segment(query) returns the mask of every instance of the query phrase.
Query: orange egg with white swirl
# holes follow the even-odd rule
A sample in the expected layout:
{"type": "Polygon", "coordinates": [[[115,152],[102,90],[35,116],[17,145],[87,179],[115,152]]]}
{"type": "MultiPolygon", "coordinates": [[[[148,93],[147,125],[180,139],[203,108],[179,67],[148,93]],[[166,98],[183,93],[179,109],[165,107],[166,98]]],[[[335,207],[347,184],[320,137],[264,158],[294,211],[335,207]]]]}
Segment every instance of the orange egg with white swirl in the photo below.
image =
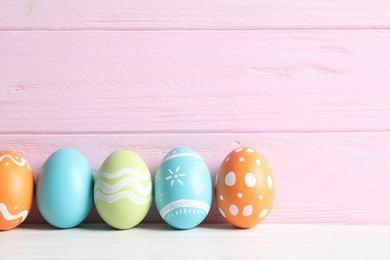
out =
{"type": "Polygon", "coordinates": [[[5,151],[0,151],[0,231],[9,230],[14,228],[21,224],[24,221],[31,210],[34,198],[34,179],[31,168],[25,159],[19,154],[13,151],[5,151]]]}

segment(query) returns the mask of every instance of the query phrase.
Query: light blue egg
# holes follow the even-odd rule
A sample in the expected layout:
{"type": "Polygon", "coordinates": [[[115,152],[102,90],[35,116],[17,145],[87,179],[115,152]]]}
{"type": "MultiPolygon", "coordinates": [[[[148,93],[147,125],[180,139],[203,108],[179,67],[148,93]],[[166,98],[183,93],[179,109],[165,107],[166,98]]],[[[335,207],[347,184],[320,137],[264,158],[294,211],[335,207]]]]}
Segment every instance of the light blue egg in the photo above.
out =
{"type": "Polygon", "coordinates": [[[170,225],[178,229],[190,229],[200,224],[206,217],[210,209],[212,201],[212,183],[210,173],[207,166],[202,158],[194,151],[185,147],[177,147],[169,152],[163,159],[160,164],[156,173],[154,195],[156,207],[163,219],[170,225]]]}
{"type": "Polygon", "coordinates": [[[76,150],[69,148],[65,148],[57,151],[50,156],[44,164],[38,177],[36,187],[36,195],[38,207],[40,212],[46,221],[52,225],[59,228],[71,228],[81,223],[88,216],[93,204],[93,189],[94,183],[92,171],[88,162],[84,156],[76,150]]]}

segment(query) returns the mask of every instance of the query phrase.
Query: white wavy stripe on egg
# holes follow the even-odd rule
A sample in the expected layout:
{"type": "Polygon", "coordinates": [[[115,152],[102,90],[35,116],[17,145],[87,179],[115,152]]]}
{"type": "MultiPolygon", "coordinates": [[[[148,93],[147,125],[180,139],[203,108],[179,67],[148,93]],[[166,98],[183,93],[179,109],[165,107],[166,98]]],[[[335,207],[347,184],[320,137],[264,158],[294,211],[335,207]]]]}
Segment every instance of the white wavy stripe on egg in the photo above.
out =
{"type": "Polygon", "coordinates": [[[20,222],[23,222],[26,218],[28,214],[28,211],[26,210],[22,211],[15,215],[12,215],[8,210],[7,206],[5,204],[1,203],[0,204],[0,212],[6,220],[11,221],[9,220],[14,220],[18,218],[22,217],[22,221],[20,222]]]}
{"type": "Polygon", "coordinates": [[[118,171],[114,173],[105,172],[103,171],[98,174],[99,176],[100,177],[108,179],[112,179],[120,177],[127,174],[133,175],[138,178],[144,181],[151,180],[150,173],[148,170],[143,174],[133,169],[125,167],[123,167],[118,171]]]}
{"type": "Polygon", "coordinates": [[[6,154],[0,157],[0,164],[2,160],[6,158],[10,158],[12,161],[12,162],[21,167],[25,166],[26,164],[28,168],[29,169],[31,170],[31,168],[27,161],[23,158],[22,157],[20,162],[19,162],[14,159],[11,155],[6,154]]]}
{"type": "Polygon", "coordinates": [[[168,204],[162,208],[160,212],[159,212],[163,219],[169,212],[170,212],[178,208],[185,207],[199,208],[202,209],[207,212],[210,210],[210,206],[206,203],[202,201],[197,200],[193,200],[181,199],[183,200],[178,200],[168,204]]]}
{"type": "Polygon", "coordinates": [[[141,195],[151,195],[152,189],[152,184],[150,181],[147,187],[143,187],[141,183],[135,179],[128,177],[123,179],[122,179],[118,182],[112,185],[102,180],[100,180],[96,181],[95,186],[95,192],[100,188],[104,193],[108,194],[112,194],[127,186],[129,186],[135,189],[135,191],[141,195]]]}
{"type": "Polygon", "coordinates": [[[171,159],[181,157],[193,157],[202,159],[198,154],[190,153],[180,153],[176,154],[173,154],[168,156],[162,160],[160,164],[161,164],[171,159]]]}
{"type": "Polygon", "coordinates": [[[106,194],[100,191],[96,191],[94,195],[95,199],[95,203],[97,199],[99,199],[107,203],[114,203],[121,199],[128,199],[132,202],[139,205],[143,205],[148,203],[152,201],[152,196],[145,198],[139,196],[133,192],[131,191],[123,191],[113,194],[106,194]]]}

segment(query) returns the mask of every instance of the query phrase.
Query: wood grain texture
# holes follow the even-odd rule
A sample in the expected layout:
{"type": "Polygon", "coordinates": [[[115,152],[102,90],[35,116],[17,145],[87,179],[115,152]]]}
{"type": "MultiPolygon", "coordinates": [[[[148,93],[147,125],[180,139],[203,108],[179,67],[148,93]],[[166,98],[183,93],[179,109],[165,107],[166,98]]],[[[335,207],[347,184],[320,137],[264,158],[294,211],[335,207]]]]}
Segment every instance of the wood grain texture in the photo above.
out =
{"type": "Polygon", "coordinates": [[[203,225],[190,230],[181,231],[170,229],[167,225],[157,224],[141,225],[129,230],[115,231],[105,225],[97,224],[84,225],[75,228],[66,230],[59,230],[47,225],[25,225],[8,232],[3,232],[2,236],[6,242],[0,244],[0,249],[4,259],[101,259],[120,259],[129,257],[139,259],[170,259],[184,256],[188,259],[257,259],[260,254],[262,258],[271,259],[357,259],[387,259],[390,255],[388,244],[390,237],[390,226],[306,225],[271,225],[263,224],[252,229],[235,229],[228,225],[215,224],[203,225]]]}
{"type": "Polygon", "coordinates": [[[42,1],[24,0],[17,1],[3,0],[1,4],[0,15],[0,30],[119,30],[182,30],[217,29],[222,30],[265,29],[269,30],[288,29],[341,29],[372,28],[377,29],[390,28],[390,3],[386,0],[373,0],[368,2],[363,0],[347,1],[327,0],[323,1],[303,0],[276,0],[272,1],[234,0],[221,0],[209,1],[203,0],[193,1],[167,0],[168,1],[146,0],[141,2],[121,0],[114,2],[99,0],[88,0],[80,2],[75,0],[65,1],[56,0],[52,1],[46,0],[42,1]]]}
{"type": "Polygon", "coordinates": [[[0,87],[1,133],[115,133],[224,132],[364,131],[390,131],[390,111],[390,91],[388,87],[390,71],[390,31],[357,30],[359,31],[194,31],[168,32],[0,32],[0,87]]]}
{"type": "MultiPolygon", "coordinates": [[[[36,174],[46,158],[57,149],[72,146],[86,155],[95,172],[107,155],[119,148],[129,148],[139,153],[154,172],[165,153],[177,145],[186,145],[195,149],[204,157],[214,177],[220,162],[229,151],[240,145],[256,146],[268,159],[274,171],[277,191],[274,210],[266,221],[272,223],[390,224],[388,161],[390,149],[390,2],[386,0],[346,1],[277,0],[273,1],[236,0],[216,1],[147,0],[138,2],[124,0],[112,1],[0,0],[0,149],[13,149],[24,155],[32,165],[36,174]]],[[[215,204],[206,222],[223,222],[215,204]]],[[[144,222],[161,222],[154,206],[144,222]]],[[[44,222],[35,207],[27,223],[44,222]]],[[[86,222],[102,222],[94,210],[86,222]]]]}
{"type": "MultiPolygon", "coordinates": [[[[41,166],[48,156],[56,150],[63,147],[74,147],[85,155],[95,172],[110,153],[118,149],[129,149],[138,153],[145,161],[153,175],[165,154],[174,147],[181,145],[191,147],[203,157],[209,167],[213,180],[221,162],[228,153],[238,146],[251,146],[257,148],[267,159],[273,170],[275,181],[276,193],[274,209],[265,221],[269,223],[326,223],[359,224],[390,224],[390,191],[388,187],[390,177],[386,172],[390,150],[390,133],[331,133],[227,134],[196,134],[104,135],[5,135],[0,138],[2,146],[21,152],[31,165],[36,176],[41,166]]],[[[206,222],[224,222],[214,203],[206,222]]],[[[144,222],[162,222],[153,205],[151,210],[144,222]]],[[[30,223],[44,222],[35,209],[26,221],[30,223]]],[[[91,222],[102,222],[94,210],[86,221],[91,222]]]]}

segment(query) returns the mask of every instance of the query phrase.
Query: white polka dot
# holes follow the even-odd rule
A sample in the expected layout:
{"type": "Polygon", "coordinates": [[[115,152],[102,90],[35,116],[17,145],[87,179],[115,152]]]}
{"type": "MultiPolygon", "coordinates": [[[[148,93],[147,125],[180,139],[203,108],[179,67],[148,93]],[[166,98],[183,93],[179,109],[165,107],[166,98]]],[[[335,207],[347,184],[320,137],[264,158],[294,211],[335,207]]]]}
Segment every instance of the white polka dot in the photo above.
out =
{"type": "Polygon", "coordinates": [[[256,178],[255,177],[252,173],[247,173],[245,176],[245,182],[248,187],[252,187],[255,186],[256,182],[256,178]]]}
{"type": "Polygon", "coordinates": [[[234,204],[232,204],[229,208],[229,212],[234,216],[236,216],[237,215],[239,211],[238,207],[234,204]]]}
{"type": "Polygon", "coordinates": [[[218,208],[220,213],[225,219],[226,217],[226,216],[222,209],[219,207],[218,208]]]}
{"type": "Polygon", "coordinates": [[[224,199],[222,195],[219,196],[220,200],[223,200],[224,199]]]}
{"type": "Polygon", "coordinates": [[[10,164],[7,162],[4,164],[7,166],[10,164]]]}
{"type": "Polygon", "coordinates": [[[18,207],[16,206],[14,206],[15,211],[18,207]]]}
{"type": "Polygon", "coordinates": [[[267,185],[269,189],[272,189],[273,188],[273,184],[272,179],[270,175],[268,175],[267,180],[267,185]]]}
{"type": "Polygon", "coordinates": [[[258,196],[259,200],[262,200],[264,198],[262,197],[264,196],[260,195],[258,196]]]}
{"type": "Polygon", "coordinates": [[[259,216],[260,218],[264,218],[267,214],[268,213],[268,209],[263,209],[260,214],[259,216]]]}
{"type": "Polygon", "coordinates": [[[248,205],[246,206],[245,206],[243,210],[243,214],[245,217],[249,216],[253,213],[253,209],[252,205],[248,205]]]}
{"type": "Polygon", "coordinates": [[[243,162],[244,161],[244,157],[242,157],[238,160],[241,162],[243,162]]]}
{"type": "Polygon", "coordinates": [[[245,151],[248,153],[253,153],[255,151],[251,148],[249,148],[245,151]]]}
{"type": "Polygon", "coordinates": [[[227,157],[225,160],[225,162],[228,162],[230,159],[230,157],[227,157]]]}
{"type": "Polygon", "coordinates": [[[260,166],[261,166],[261,162],[260,159],[256,159],[256,164],[260,166]]]}
{"type": "Polygon", "coordinates": [[[239,193],[237,194],[238,198],[242,198],[242,193],[239,193]]]}
{"type": "Polygon", "coordinates": [[[234,172],[230,172],[226,175],[225,180],[225,184],[228,186],[233,186],[235,184],[236,180],[236,176],[234,172]]]}
{"type": "Polygon", "coordinates": [[[243,148],[239,148],[235,150],[236,153],[240,152],[244,149],[243,148]]]}

